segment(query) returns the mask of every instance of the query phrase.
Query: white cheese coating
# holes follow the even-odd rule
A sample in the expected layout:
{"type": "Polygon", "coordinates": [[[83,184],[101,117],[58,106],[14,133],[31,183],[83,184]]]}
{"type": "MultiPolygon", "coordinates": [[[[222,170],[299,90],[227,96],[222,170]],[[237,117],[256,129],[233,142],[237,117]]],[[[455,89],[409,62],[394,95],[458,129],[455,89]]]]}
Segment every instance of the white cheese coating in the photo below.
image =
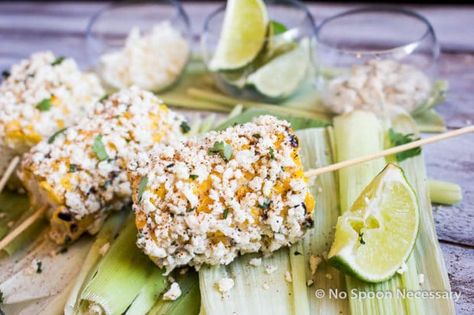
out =
{"type": "Polygon", "coordinates": [[[221,278],[216,284],[218,291],[224,296],[226,296],[230,290],[234,287],[234,280],[231,278],[221,278]]]}
{"type": "Polygon", "coordinates": [[[256,267],[261,265],[262,261],[262,259],[260,258],[252,258],[251,260],[250,258],[249,264],[256,267]]]}
{"type": "Polygon", "coordinates": [[[12,66],[7,77],[2,82],[0,86],[0,148],[2,155],[0,162],[0,170],[2,174],[12,155],[20,155],[27,151],[33,145],[45,138],[50,136],[57,130],[75,123],[93,109],[97,100],[105,94],[98,79],[94,74],[81,72],[72,58],[59,59],[50,52],[38,52],[12,66]],[[48,104],[40,110],[37,106],[44,100],[49,100],[48,104]]]}
{"type": "Polygon", "coordinates": [[[284,246],[288,246],[300,240],[307,227],[312,226],[312,213],[314,201],[306,185],[300,158],[297,139],[287,122],[268,116],[261,116],[253,122],[233,127],[221,132],[211,132],[202,138],[192,138],[165,146],[160,144],[148,155],[143,155],[130,164],[130,175],[133,186],[136,221],[139,232],[138,246],[160,266],[171,270],[178,266],[189,265],[198,267],[202,264],[227,264],[240,254],[260,252],[270,253],[284,246]],[[223,151],[213,153],[212,148],[218,144],[230,147],[231,155],[226,159],[223,151]],[[147,184],[140,195],[137,190],[145,177],[147,184]],[[189,176],[183,179],[183,167],[189,176]]]}
{"type": "Polygon", "coordinates": [[[158,24],[148,33],[141,35],[138,27],[133,28],[130,32],[126,41],[125,46],[122,50],[106,54],[101,57],[101,74],[105,82],[111,86],[118,89],[135,85],[147,90],[157,91],[166,88],[175,82],[183,70],[189,55],[189,45],[185,38],[167,22],[163,22],[158,24]]]}
{"type": "Polygon", "coordinates": [[[182,293],[179,285],[177,282],[173,282],[170,287],[168,291],[164,293],[163,298],[163,300],[171,300],[173,301],[180,297],[182,293]]]}
{"type": "MultiPolygon", "coordinates": [[[[115,94],[98,104],[94,112],[83,120],[76,126],[67,129],[51,140],[41,142],[25,155],[19,174],[31,196],[32,202],[40,206],[47,204],[51,209],[51,225],[61,230],[67,221],[71,239],[79,236],[85,229],[92,233],[98,230],[109,211],[118,210],[129,203],[131,198],[131,189],[126,172],[126,166],[129,160],[137,154],[148,151],[155,144],[162,141],[168,142],[179,139],[182,135],[180,126],[183,121],[182,117],[169,110],[160,100],[151,93],[133,87],[115,94]]],[[[59,240],[65,235],[64,231],[59,231],[62,237],[52,237],[59,240]]]]}
{"type": "Polygon", "coordinates": [[[366,109],[378,112],[382,111],[382,106],[399,106],[410,112],[414,111],[418,106],[429,98],[432,88],[432,83],[428,77],[421,71],[412,65],[403,64],[393,60],[371,60],[366,63],[361,65],[353,65],[350,72],[337,77],[328,82],[327,86],[323,93],[323,102],[333,111],[337,113],[349,112],[355,109],[366,109]]]}

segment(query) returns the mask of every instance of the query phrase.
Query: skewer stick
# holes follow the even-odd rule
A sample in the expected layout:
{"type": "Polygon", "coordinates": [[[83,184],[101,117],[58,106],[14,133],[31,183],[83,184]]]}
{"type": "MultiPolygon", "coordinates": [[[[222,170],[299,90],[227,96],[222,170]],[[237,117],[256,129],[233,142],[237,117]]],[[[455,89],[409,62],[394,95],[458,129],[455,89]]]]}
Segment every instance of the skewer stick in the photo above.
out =
{"type": "Polygon", "coordinates": [[[24,221],[22,222],[16,227],[6,236],[0,242],[0,251],[2,250],[12,241],[19,235],[35,222],[42,217],[48,208],[48,206],[43,206],[36,211],[24,221]]]}
{"type": "Polygon", "coordinates": [[[344,161],[323,167],[315,169],[308,170],[304,173],[306,177],[312,177],[329,172],[335,171],[344,168],[376,159],[405,151],[428,144],[437,142],[458,136],[472,132],[474,132],[474,126],[468,126],[431,137],[419,140],[375,153],[344,161]]]}
{"type": "Polygon", "coordinates": [[[0,193],[2,192],[7,182],[19,163],[20,162],[20,158],[21,157],[17,156],[10,161],[9,165],[2,176],[1,180],[0,181],[0,193]]]}

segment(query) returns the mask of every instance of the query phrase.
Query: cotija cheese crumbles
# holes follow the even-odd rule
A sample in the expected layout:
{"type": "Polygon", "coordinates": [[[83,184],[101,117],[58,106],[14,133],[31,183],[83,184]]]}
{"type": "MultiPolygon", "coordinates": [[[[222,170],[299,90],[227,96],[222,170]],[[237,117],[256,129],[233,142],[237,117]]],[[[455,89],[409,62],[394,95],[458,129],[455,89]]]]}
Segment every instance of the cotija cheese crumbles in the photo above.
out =
{"type": "Polygon", "coordinates": [[[139,152],[146,152],[155,144],[162,141],[169,142],[179,139],[182,135],[182,128],[188,126],[183,118],[171,111],[156,97],[150,93],[134,87],[117,93],[99,103],[93,113],[79,122],[77,126],[69,128],[57,133],[46,141],[42,141],[26,154],[22,163],[19,175],[28,191],[33,205],[37,207],[48,206],[52,230],[51,236],[58,243],[76,239],[86,231],[93,233],[97,232],[109,212],[113,210],[118,210],[130,202],[131,190],[126,171],[126,166],[131,157],[139,152]]]}
{"type": "Polygon", "coordinates": [[[73,59],[54,56],[52,52],[39,52],[13,66],[4,74],[5,78],[0,86],[0,147],[3,157],[0,161],[0,174],[4,171],[13,156],[22,154],[30,149],[33,145],[50,136],[58,130],[75,123],[94,108],[95,104],[105,93],[97,77],[93,74],[81,72],[73,59]]]}
{"type": "Polygon", "coordinates": [[[158,266],[166,268],[168,272],[179,266],[190,265],[198,268],[203,264],[228,264],[240,254],[258,252],[268,254],[282,247],[293,244],[302,238],[306,229],[312,226],[312,215],[314,200],[309,191],[299,155],[298,140],[288,122],[279,120],[271,116],[262,116],[249,123],[236,126],[221,132],[211,132],[202,138],[191,138],[166,145],[157,145],[150,154],[143,152],[130,165],[130,174],[133,190],[134,210],[136,214],[136,224],[139,231],[137,244],[158,266]]]}

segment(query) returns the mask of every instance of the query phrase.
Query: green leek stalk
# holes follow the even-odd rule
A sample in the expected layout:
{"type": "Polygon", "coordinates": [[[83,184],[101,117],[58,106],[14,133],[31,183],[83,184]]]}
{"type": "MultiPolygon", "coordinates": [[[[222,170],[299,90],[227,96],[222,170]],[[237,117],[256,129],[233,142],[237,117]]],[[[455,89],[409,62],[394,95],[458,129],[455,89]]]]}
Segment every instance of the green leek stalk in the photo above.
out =
{"type": "Polygon", "coordinates": [[[138,295],[128,309],[125,314],[128,315],[140,315],[145,314],[152,308],[162,292],[166,289],[167,285],[167,281],[163,275],[163,270],[155,268],[145,284],[138,295]]]}
{"type": "Polygon", "coordinates": [[[123,314],[127,309],[140,294],[142,289],[147,283],[148,279],[152,275],[156,276],[156,281],[166,281],[160,273],[159,278],[154,272],[157,268],[137,247],[135,243],[137,231],[135,225],[134,220],[129,220],[104,257],[93,270],[91,278],[84,286],[83,290],[80,294],[79,307],[74,310],[78,313],[85,313],[93,311],[100,312],[108,315],[123,314]]]}
{"type": "Polygon", "coordinates": [[[428,182],[428,186],[430,198],[432,203],[442,204],[449,205],[453,205],[460,202],[462,199],[462,191],[460,186],[456,184],[444,181],[430,179],[428,182]]]}

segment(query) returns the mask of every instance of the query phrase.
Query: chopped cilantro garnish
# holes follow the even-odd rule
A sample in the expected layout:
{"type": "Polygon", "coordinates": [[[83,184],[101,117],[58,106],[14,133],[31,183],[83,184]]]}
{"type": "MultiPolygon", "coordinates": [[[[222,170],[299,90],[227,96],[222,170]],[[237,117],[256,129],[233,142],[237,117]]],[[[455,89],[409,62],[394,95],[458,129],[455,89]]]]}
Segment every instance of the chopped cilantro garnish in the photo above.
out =
{"type": "Polygon", "coordinates": [[[43,270],[42,267],[42,262],[38,260],[37,262],[36,260],[36,273],[40,274],[40,272],[41,274],[43,270]]]}
{"type": "Polygon", "coordinates": [[[190,207],[189,208],[188,207],[186,211],[188,212],[191,212],[195,210],[197,208],[195,207],[190,207]]]}
{"type": "Polygon", "coordinates": [[[53,66],[55,66],[61,64],[65,59],[65,57],[63,56],[61,56],[57,58],[50,64],[53,66]]]}
{"type": "Polygon", "coordinates": [[[283,33],[287,31],[287,27],[283,24],[279,22],[272,20],[271,19],[270,23],[272,31],[272,35],[278,35],[283,33]]]}
{"type": "Polygon", "coordinates": [[[77,171],[78,167],[76,164],[70,164],[69,167],[69,173],[73,173],[77,171]]]}
{"type": "Polygon", "coordinates": [[[272,202],[271,200],[267,200],[265,201],[261,204],[258,205],[258,207],[264,210],[268,210],[272,202]]]}
{"type": "Polygon", "coordinates": [[[48,144],[52,144],[55,140],[57,136],[63,133],[63,132],[67,130],[67,128],[63,128],[57,131],[51,136],[50,136],[48,140],[48,144]]]}
{"type": "Polygon", "coordinates": [[[269,150],[270,159],[273,160],[275,159],[274,150],[271,146],[269,150]]]}
{"type": "Polygon", "coordinates": [[[226,219],[229,213],[229,209],[227,208],[226,208],[223,213],[223,218],[226,219]]]}
{"type": "Polygon", "coordinates": [[[143,194],[144,193],[148,183],[148,178],[149,177],[145,176],[141,178],[138,189],[138,198],[139,202],[141,202],[143,194]]]}
{"type": "Polygon", "coordinates": [[[104,145],[102,141],[103,136],[99,134],[99,136],[98,134],[94,140],[94,142],[92,148],[93,150],[96,154],[97,158],[101,161],[108,159],[109,157],[107,153],[104,145]]]}
{"type": "Polygon", "coordinates": [[[199,176],[195,174],[190,174],[189,177],[190,179],[194,180],[198,178],[199,176]]]}
{"type": "Polygon", "coordinates": [[[107,99],[108,99],[109,95],[110,94],[106,94],[102,96],[98,101],[98,102],[102,102],[107,99]]]}
{"type": "Polygon", "coordinates": [[[187,122],[186,121],[182,121],[180,125],[181,130],[184,134],[188,133],[191,129],[191,128],[187,122]]]}
{"type": "Polygon", "coordinates": [[[52,104],[51,98],[45,98],[36,105],[36,108],[40,111],[45,112],[43,111],[47,111],[51,108],[52,104]]]}
{"type": "Polygon", "coordinates": [[[261,135],[259,134],[253,134],[252,136],[257,139],[260,139],[261,137],[261,135]]]}
{"type": "Polygon", "coordinates": [[[213,147],[208,150],[209,155],[210,154],[219,154],[225,161],[229,161],[232,156],[233,151],[232,150],[232,146],[222,141],[218,141],[214,143],[213,147]]]}
{"type": "MultiPolygon", "coordinates": [[[[415,137],[415,135],[411,133],[409,134],[403,134],[395,131],[394,129],[390,128],[388,132],[388,136],[390,141],[393,146],[397,146],[412,142],[417,140],[420,138],[415,137]]],[[[421,154],[421,149],[422,148],[419,147],[395,154],[396,160],[399,162],[418,155],[421,154]]]]}

